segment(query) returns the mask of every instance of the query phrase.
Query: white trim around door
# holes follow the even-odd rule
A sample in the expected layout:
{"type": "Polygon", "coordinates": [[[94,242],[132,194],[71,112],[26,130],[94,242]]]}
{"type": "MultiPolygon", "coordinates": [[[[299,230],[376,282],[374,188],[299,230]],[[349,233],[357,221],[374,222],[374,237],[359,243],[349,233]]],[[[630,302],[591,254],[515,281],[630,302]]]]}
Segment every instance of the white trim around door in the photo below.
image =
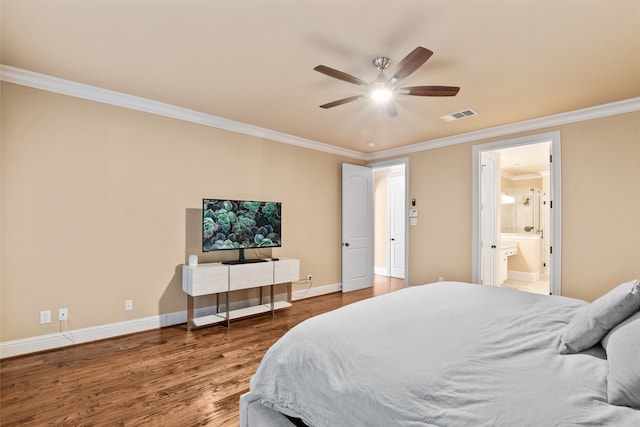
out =
{"type": "Polygon", "coordinates": [[[550,198],[551,208],[551,238],[550,243],[551,251],[550,258],[551,262],[549,280],[550,278],[550,294],[555,295],[561,295],[561,245],[562,241],[561,222],[561,162],[560,131],[546,133],[476,145],[472,146],[472,256],[472,279],[473,283],[479,283],[480,277],[481,254],[480,245],[480,194],[481,174],[480,160],[482,152],[505,148],[551,141],[551,163],[550,170],[551,192],[550,198]]]}

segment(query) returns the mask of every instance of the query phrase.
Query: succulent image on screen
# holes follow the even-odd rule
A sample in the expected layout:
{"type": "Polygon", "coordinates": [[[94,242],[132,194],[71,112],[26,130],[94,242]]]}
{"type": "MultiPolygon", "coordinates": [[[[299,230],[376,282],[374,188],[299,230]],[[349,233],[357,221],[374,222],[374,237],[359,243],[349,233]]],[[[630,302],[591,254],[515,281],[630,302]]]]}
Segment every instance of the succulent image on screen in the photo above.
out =
{"type": "Polygon", "coordinates": [[[213,199],[203,199],[202,232],[202,248],[203,252],[219,250],[277,247],[281,247],[281,202],[248,201],[213,199]]]}

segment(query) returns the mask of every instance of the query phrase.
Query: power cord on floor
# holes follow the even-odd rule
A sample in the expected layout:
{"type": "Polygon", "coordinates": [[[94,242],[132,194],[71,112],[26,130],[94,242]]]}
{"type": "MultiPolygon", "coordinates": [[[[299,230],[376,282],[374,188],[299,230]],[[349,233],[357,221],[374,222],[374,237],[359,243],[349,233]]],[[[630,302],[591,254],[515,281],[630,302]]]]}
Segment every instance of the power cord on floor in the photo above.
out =
{"type": "Polygon", "coordinates": [[[68,335],[63,329],[63,324],[64,322],[64,326],[67,331],[69,330],[68,324],[66,319],[64,320],[60,320],[59,323],[59,330],[62,336],[69,340],[72,344],[76,344],[73,338],[70,333],[68,335]]]}

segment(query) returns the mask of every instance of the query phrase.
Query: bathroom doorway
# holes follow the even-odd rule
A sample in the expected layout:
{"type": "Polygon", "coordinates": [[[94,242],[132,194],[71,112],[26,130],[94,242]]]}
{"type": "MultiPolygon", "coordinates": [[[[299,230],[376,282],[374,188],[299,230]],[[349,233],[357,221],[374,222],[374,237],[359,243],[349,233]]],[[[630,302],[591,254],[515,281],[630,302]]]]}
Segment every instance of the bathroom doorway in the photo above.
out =
{"type": "Polygon", "coordinates": [[[500,181],[496,187],[496,194],[500,195],[498,213],[499,237],[498,285],[539,294],[549,294],[550,244],[549,240],[550,222],[550,141],[495,150],[495,155],[499,158],[500,170],[500,181]]]}
{"type": "Polygon", "coordinates": [[[473,280],[478,283],[509,287],[536,293],[560,295],[560,249],[560,132],[552,133],[473,146],[474,169],[473,256],[473,280]],[[495,159],[495,175],[488,182],[483,175],[484,163],[488,154],[495,159]],[[487,230],[495,230],[495,235],[487,237],[487,230]],[[487,194],[493,194],[491,201],[487,200],[487,194]],[[493,270],[487,273],[487,265],[493,270]],[[486,208],[487,203],[491,209],[486,208]]]}

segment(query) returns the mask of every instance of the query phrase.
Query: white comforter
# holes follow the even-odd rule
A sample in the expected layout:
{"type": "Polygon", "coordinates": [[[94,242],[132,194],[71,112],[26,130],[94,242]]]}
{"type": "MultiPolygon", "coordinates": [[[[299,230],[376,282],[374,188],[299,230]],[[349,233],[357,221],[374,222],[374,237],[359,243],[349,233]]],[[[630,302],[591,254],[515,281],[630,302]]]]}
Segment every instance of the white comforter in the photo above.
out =
{"type": "Polygon", "coordinates": [[[640,426],[640,411],[607,404],[606,387],[607,362],[601,347],[576,355],[560,355],[557,351],[561,331],[575,311],[585,303],[574,299],[536,295],[503,288],[448,282],[414,287],[356,303],[310,319],[293,328],[267,352],[250,385],[252,395],[260,397],[265,404],[315,427],[400,426],[640,426]]]}

